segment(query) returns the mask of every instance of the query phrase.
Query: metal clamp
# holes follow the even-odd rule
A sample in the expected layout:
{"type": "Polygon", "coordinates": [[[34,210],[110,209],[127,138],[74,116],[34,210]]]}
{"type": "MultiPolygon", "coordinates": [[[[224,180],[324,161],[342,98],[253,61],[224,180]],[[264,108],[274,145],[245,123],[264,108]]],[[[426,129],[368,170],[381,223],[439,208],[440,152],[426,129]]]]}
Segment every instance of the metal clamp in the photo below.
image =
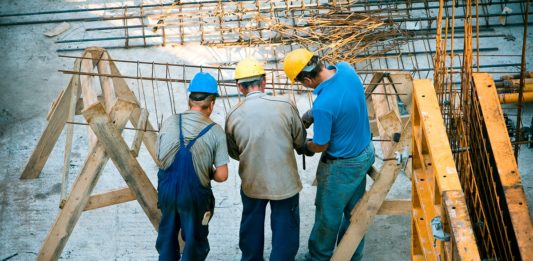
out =
{"type": "Polygon", "coordinates": [[[435,216],[431,221],[432,234],[433,234],[435,240],[444,241],[450,241],[450,234],[445,232],[444,232],[442,224],[441,217],[439,216],[435,216]]]}
{"type": "Polygon", "coordinates": [[[397,165],[401,165],[401,169],[400,173],[401,173],[405,174],[405,170],[409,159],[410,155],[409,156],[408,146],[404,146],[404,149],[401,154],[399,151],[396,151],[395,153],[395,157],[397,165]]]}

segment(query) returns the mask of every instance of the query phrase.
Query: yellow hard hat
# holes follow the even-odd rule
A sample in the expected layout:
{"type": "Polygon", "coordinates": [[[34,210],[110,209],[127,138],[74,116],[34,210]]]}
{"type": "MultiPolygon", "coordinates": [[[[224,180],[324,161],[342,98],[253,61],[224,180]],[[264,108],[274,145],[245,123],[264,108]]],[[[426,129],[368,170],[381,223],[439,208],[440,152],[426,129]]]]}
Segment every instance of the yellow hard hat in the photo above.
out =
{"type": "Polygon", "coordinates": [[[292,51],[285,56],[284,60],[283,65],[285,73],[290,81],[294,84],[296,76],[303,70],[314,55],[312,52],[304,48],[300,48],[292,51]]]}
{"type": "Polygon", "coordinates": [[[244,79],[253,77],[265,75],[265,71],[261,63],[256,60],[253,58],[245,58],[238,63],[235,70],[235,75],[234,75],[236,80],[244,79]]]}

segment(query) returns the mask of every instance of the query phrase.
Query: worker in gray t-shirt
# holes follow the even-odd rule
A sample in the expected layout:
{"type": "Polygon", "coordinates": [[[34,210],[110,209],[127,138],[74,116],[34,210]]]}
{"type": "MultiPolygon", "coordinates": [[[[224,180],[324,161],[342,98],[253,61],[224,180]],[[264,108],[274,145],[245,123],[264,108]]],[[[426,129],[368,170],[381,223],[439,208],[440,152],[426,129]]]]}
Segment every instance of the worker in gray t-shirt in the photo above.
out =
{"type": "Polygon", "coordinates": [[[189,105],[190,109],[180,114],[171,116],[164,121],[160,131],[157,143],[157,155],[160,162],[160,169],[158,173],[158,206],[162,212],[162,217],[159,228],[156,248],[160,255],[159,260],[180,260],[178,233],[180,229],[186,242],[182,258],[186,260],[205,260],[209,251],[208,234],[208,223],[213,214],[214,206],[214,198],[210,184],[211,179],[220,182],[224,182],[228,176],[227,164],[229,160],[224,130],[209,118],[213,110],[215,100],[218,95],[216,80],[210,75],[206,73],[197,73],[191,82],[189,88],[189,105]]]}
{"type": "Polygon", "coordinates": [[[287,97],[275,97],[267,96],[264,92],[266,82],[264,69],[260,63],[252,59],[244,59],[236,66],[235,77],[239,90],[247,97],[240,103],[233,107],[226,120],[226,131],[229,153],[231,157],[239,161],[239,174],[242,181],[241,186],[241,196],[243,207],[240,229],[239,246],[242,252],[242,260],[262,260],[264,245],[264,225],[266,204],[270,204],[271,214],[272,244],[270,260],[294,260],[299,246],[299,193],[302,188],[294,153],[295,148],[299,149],[305,140],[306,133],[295,105],[287,97]]]}

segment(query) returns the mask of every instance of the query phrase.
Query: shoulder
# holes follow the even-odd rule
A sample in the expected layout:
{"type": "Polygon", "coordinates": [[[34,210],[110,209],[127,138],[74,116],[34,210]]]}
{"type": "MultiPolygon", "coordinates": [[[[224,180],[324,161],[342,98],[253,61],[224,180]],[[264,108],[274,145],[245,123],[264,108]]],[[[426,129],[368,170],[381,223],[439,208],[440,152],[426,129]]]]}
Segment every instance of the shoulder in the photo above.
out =
{"type": "Polygon", "coordinates": [[[215,123],[214,126],[213,125],[211,132],[212,130],[213,135],[218,136],[225,137],[225,133],[224,130],[219,124],[215,123]]]}
{"type": "Polygon", "coordinates": [[[264,95],[266,96],[261,97],[261,99],[270,102],[278,104],[276,105],[286,106],[287,108],[291,108],[295,109],[297,108],[293,101],[288,98],[289,97],[281,96],[270,96],[264,95]]]}
{"type": "Polygon", "coordinates": [[[348,72],[350,73],[357,74],[353,66],[350,64],[346,62],[340,62],[335,66],[341,71],[348,72]]]}
{"type": "Polygon", "coordinates": [[[230,120],[230,119],[235,112],[236,112],[243,106],[244,102],[244,101],[245,100],[241,101],[230,109],[231,110],[227,113],[226,120],[226,121],[230,120]]]}
{"type": "Polygon", "coordinates": [[[162,125],[163,126],[176,123],[179,121],[179,114],[174,114],[168,117],[163,120],[162,125]]]}

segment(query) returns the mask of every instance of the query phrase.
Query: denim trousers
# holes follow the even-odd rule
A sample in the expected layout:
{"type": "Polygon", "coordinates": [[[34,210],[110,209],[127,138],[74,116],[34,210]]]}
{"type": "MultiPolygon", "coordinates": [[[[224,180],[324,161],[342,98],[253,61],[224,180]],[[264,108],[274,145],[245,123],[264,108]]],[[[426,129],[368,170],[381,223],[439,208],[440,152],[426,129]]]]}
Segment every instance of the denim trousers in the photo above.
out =
{"type": "MultiPolygon", "coordinates": [[[[320,161],[317,171],[317,192],[315,202],[316,209],[315,216],[315,222],[309,240],[309,256],[311,260],[330,260],[336,245],[340,242],[350,223],[351,211],[364,194],[366,185],[366,174],[374,162],[374,148],[371,142],[360,154],[353,158],[330,160],[326,162],[320,161]]],[[[351,260],[361,260],[364,248],[364,238],[363,238],[351,260]]]]}
{"type": "Polygon", "coordinates": [[[243,210],[240,228],[239,242],[239,246],[242,252],[242,260],[263,260],[264,240],[264,226],[266,205],[270,202],[271,214],[272,246],[270,260],[294,260],[299,247],[300,224],[299,209],[299,193],[287,199],[281,200],[271,200],[250,198],[244,194],[241,189],[241,196],[243,204],[243,210]]]}

